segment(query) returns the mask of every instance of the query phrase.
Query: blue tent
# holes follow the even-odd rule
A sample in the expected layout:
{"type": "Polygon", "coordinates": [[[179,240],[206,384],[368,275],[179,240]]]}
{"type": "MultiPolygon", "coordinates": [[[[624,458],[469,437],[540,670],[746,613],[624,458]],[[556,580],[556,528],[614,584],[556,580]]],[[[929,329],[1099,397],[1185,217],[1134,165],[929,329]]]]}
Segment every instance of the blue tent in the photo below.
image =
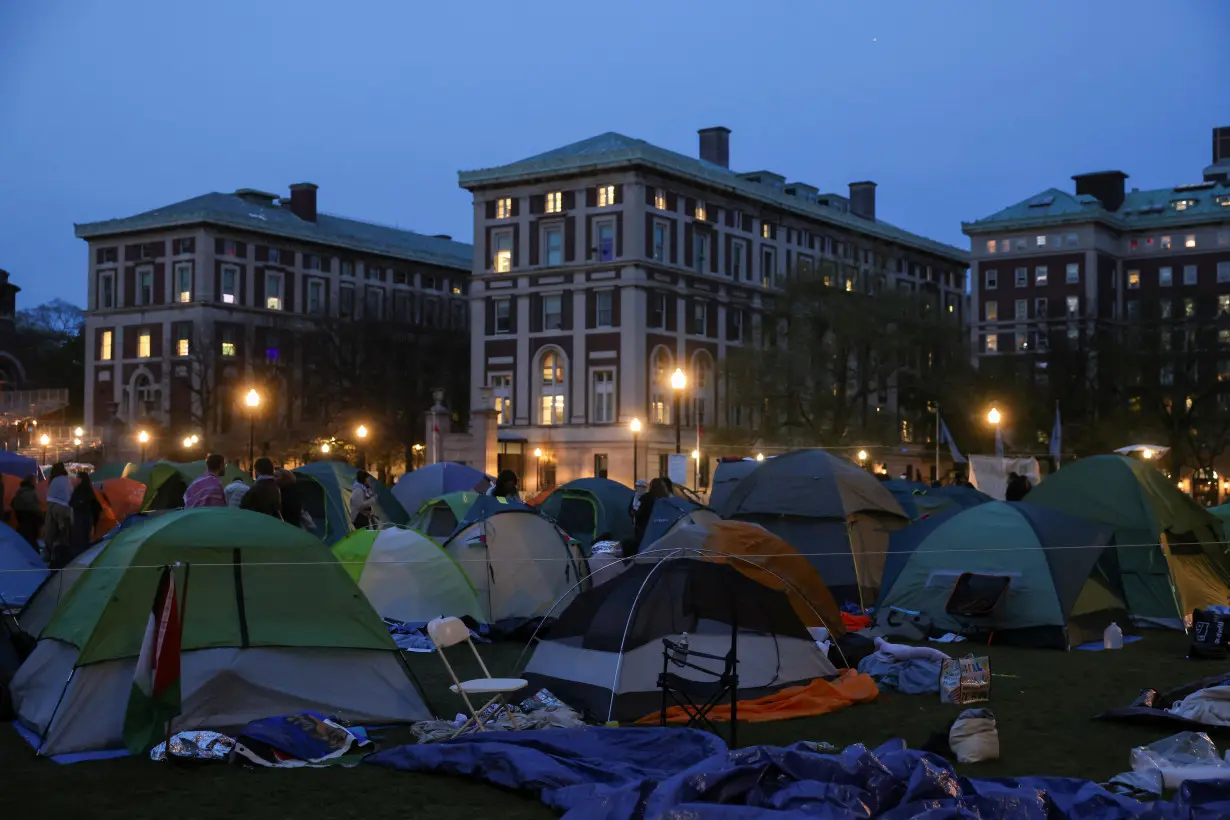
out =
{"type": "Polygon", "coordinates": [[[924,484],[903,479],[894,479],[883,482],[884,486],[892,493],[911,520],[937,514],[950,509],[967,509],[992,500],[990,496],[971,487],[953,486],[931,488],[924,484]]]}
{"type": "Polygon", "coordinates": [[[720,520],[719,516],[708,507],[678,496],[670,496],[654,500],[649,522],[645,530],[641,543],[641,550],[649,548],[684,520],[702,524],[712,520],[720,520]]]}
{"type": "Polygon", "coordinates": [[[20,478],[25,478],[32,475],[41,475],[40,467],[35,459],[27,457],[5,450],[0,450],[0,474],[16,476],[20,478]]]}
{"type": "Polygon", "coordinates": [[[49,575],[48,568],[36,551],[21,535],[5,524],[0,524],[0,607],[21,607],[49,575]]]}
{"type": "Polygon", "coordinates": [[[479,495],[465,514],[464,518],[458,525],[457,530],[460,530],[477,522],[485,520],[496,514],[513,511],[523,511],[538,514],[533,508],[520,501],[497,496],[479,495]]]}
{"type": "Polygon", "coordinates": [[[484,493],[494,483],[491,477],[470,466],[452,462],[440,462],[414,470],[403,475],[392,488],[391,492],[407,513],[413,515],[428,501],[443,495],[461,491],[484,493]]]}

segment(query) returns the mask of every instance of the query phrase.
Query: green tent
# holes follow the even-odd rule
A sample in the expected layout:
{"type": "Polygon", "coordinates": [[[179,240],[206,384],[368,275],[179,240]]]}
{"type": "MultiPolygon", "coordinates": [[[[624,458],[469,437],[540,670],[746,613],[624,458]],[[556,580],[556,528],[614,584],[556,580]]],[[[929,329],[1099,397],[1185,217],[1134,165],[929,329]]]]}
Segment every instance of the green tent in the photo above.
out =
{"type": "Polygon", "coordinates": [[[422,504],[410,519],[409,525],[433,538],[445,540],[455,531],[476,499],[479,494],[471,491],[458,491],[433,498],[422,504]]]}
{"type": "Polygon", "coordinates": [[[634,494],[632,489],[613,480],[602,478],[581,478],[569,482],[554,490],[540,505],[541,512],[558,523],[560,527],[579,543],[586,554],[600,535],[609,533],[614,540],[623,541],[634,537],[634,528],[630,510],[634,494]]]}
{"type": "MultiPolygon", "coordinates": [[[[146,484],[146,493],[142,503],[141,511],[175,509],[183,507],[184,494],[191,483],[206,472],[205,460],[184,463],[165,461],[151,462],[131,471],[126,471],[125,477],[146,484]]],[[[220,481],[225,485],[237,478],[249,483],[250,475],[233,464],[228,464],[220,481]]]]}
{"type": "Polygon", "coordinates": [[[1223,522],[1177,488],[1156,469],[1143,461],[1119,455],[1099,455],[1075,461],[1048,477],[1029,492],[1026,500],[1113,527],[1127,605],[1135,619],[1178,628],[1193,609],[1226,603],[1230,596],[1230,560],[1226,552],[1223,522]]]}
{"type": "Polygon", "coordinates": [[[1208,508],[1208,512],[1222,520],[1224,527],[1224,522],[1230,521],[1230,503],[1220,505],[1208,508]]]}
{"type": "Polygon", "coordinates": [[[393,527],[377,531],[366,529],[354,531],[333,546],[332,551],[381,617],[409,623],[426,622],[438,617],[468,615],[481,622],[484,616],[476,592],[468,577],[453,557],[446,553],[435,540],[414,529],[393,527]]]}
{"type": "Polygon", "coordinates": [[[877,608],[893,607],[927,614],[936,628],[948,632],[992,631],[995,642],[1066,648],[1099,638],[1107,625],[1116,620],[1128,624],[1112,528],[1035,504],[992,501],[967,509],[942,513],[892,533],[877,608]],[[1008,578],[1008,587],[996,611],[988,618],[962,619],[946,611],[958,581],[968,572],[976,583],[994,586],[996,579],[1008,578]]]}
{"type": "MultiPolygon", "coordinates": [[[[357,472],[356,468],[344,462],[332,461],[316,461],[294,469],[303,506],[315,522],[317,535],[328,545],[334,545],[354,529],[350,514],[350,496],[357,472]]],[[[410,518],[386,486],[373,477],[372,481],[377,497],[375,512],[381,524],[406,525],[410,518]]]]}
{"type": "Polygon", "coordinates": [[[359,723],[421,720],[429,715],[382,621],[342,566],[317,538],[271,517],[230,508],[198,508],[170,513],[115,535],[95,559],[85,576],[66,593],[11,687],[17,718],[40,739],[40,753],[51,754],[122,747],[122,730],[133,671],[163,568],[177,565],[183,599],[182,709],[171,730],[237,730],[252,719],[311,709],[359,723]]]}
{"type": "Polygon", "coordinates": [[[129,470],[129,467],[136,467],[126,462],[113,462],[97,467],[91,474],[91,478],[95,483],[109,479],[124,477],[129,470]]]}

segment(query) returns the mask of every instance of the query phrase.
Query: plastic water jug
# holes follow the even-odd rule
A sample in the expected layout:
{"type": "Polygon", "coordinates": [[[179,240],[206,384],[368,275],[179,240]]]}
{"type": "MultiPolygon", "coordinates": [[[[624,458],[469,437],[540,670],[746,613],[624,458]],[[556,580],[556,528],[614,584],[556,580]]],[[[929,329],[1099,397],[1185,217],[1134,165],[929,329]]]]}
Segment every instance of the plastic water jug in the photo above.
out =
{"type": "Polygon", "coordinates": [[[1105,629],[1103,640],[1104,649],[1121,649],[1123,646],[1123,634],[1121,629],[1114,621],[1105,629]]]}

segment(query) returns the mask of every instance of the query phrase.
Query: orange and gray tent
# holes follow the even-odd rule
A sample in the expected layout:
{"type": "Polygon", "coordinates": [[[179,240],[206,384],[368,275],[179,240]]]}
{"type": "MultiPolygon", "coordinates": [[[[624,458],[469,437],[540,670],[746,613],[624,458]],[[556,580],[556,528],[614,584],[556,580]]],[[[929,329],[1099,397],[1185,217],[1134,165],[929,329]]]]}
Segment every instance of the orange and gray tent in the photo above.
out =
{"type": "Polygon", "coordinates": [[[838,601],[852,601],[870,605],[876,598],[891,532],[908,525],[910,520],[892,494],[868,471],[848,461],[817,449],[795,451],[764,461],[736,485],[719,511],[723,518],[753,522],[773,532],[808,557],[838,601]]]}

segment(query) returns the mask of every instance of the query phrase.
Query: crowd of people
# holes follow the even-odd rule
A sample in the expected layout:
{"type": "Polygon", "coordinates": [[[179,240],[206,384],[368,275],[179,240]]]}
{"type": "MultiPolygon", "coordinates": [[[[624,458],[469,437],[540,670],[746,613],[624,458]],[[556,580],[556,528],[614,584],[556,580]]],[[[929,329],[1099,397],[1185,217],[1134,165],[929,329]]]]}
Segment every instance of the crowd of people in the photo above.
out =
{"type": "Polygon", "coordinates": [[[64,567],[88,548],[103,511],[94,489],[89,473],[85,470],[77,474],[75,486],[66,466],[59,461],[50,468],[45,509],[37,493],[35,475],[23,479],[10,504],[17,531],[34,549],[39,550],[51,568],[56,569],[64,567]]]}

